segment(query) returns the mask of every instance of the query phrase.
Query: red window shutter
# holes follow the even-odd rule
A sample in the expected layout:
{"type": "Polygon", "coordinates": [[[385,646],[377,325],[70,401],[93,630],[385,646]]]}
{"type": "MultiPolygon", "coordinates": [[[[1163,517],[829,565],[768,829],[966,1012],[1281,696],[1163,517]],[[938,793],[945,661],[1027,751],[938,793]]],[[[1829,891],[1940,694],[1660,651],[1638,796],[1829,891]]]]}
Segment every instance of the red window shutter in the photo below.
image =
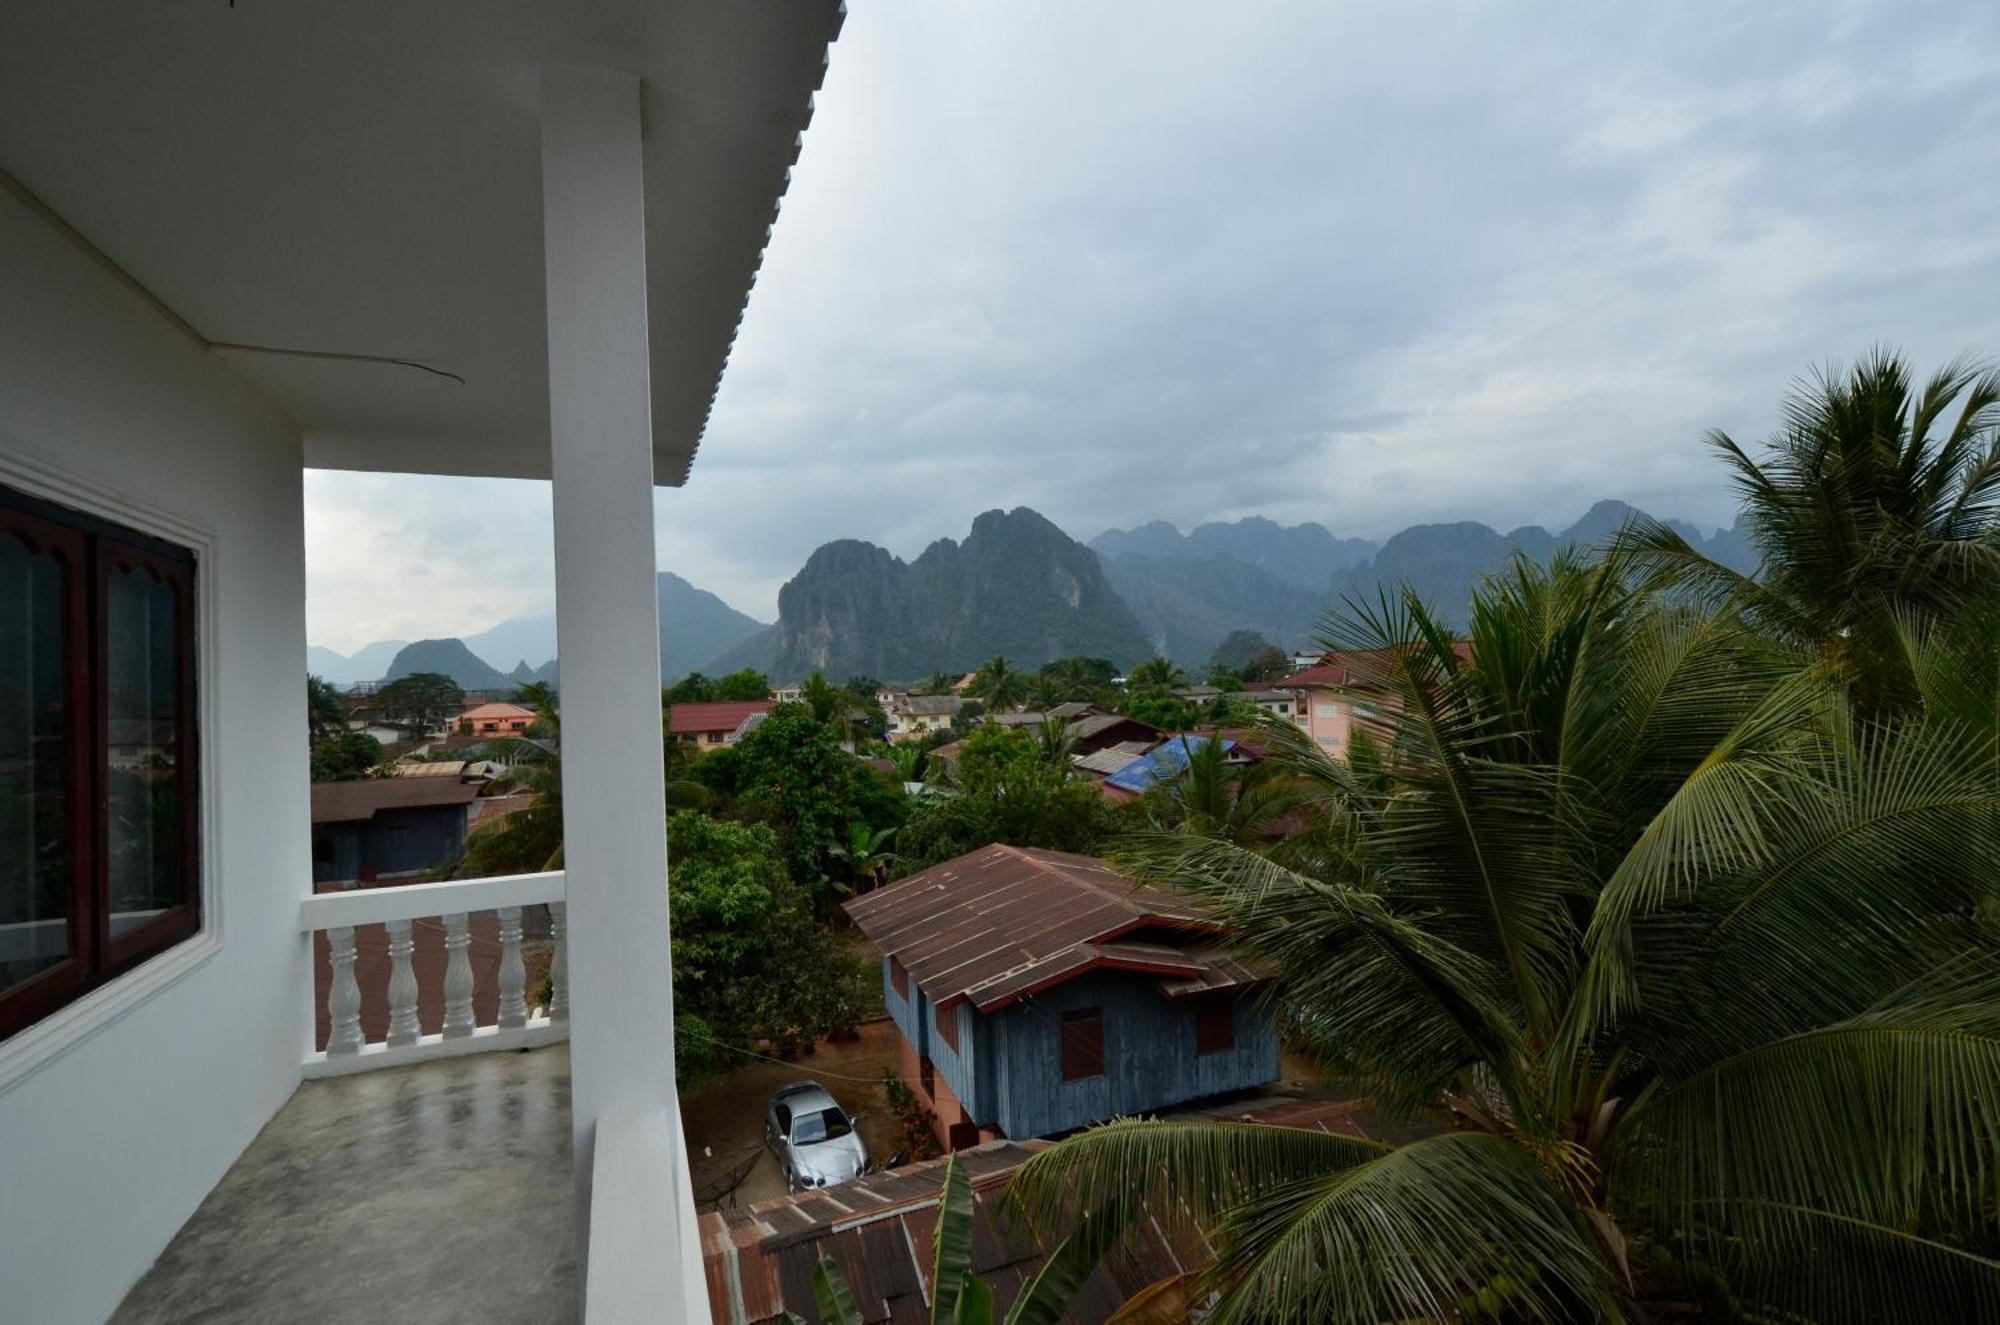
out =
{"type": "Polygon", "coordinates": [[[1234,1008],[1233,1000],[1223,997],[1202,998],[1196,1009],[1195,1031],[1196,1053],[1203,1054],[1230,1050],[1235,1047],[1234,1008]]]}
{"type": "Polygon", "coordinates": [[[909,979],[907,970],[900,961],[892,956],[889,960],[891,983],[898,996],[904,999],[909,998],[909,979]]]}
{"type": "Polygon", "coordinates": [[[1061,1019],[1061,1075],[1064,1082],[1081,1080],[1102,1075],[1105,1069],[1103,1019],[1100,1007],[1064,1012],[1061,1019]]]}
{"type": "Polygon", "coordinates": [[[934,1021],[940,1037],[955,1053],[959,1051],[959,1021],[955,1005],[948,1008],[942,1005],[934,1007],[934,1021]]]}

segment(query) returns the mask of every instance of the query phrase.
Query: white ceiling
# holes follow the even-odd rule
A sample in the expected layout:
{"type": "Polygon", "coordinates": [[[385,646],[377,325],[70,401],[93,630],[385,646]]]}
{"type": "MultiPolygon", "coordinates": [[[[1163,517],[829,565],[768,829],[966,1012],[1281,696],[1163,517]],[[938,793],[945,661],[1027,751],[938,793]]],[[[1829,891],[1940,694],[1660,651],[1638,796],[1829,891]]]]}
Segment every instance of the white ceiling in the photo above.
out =
{"type": "Polygon", "coordinates": [[[657,482],[684,482],[842,12],[841,0],[235,0],[7,0],[0,24],[0,166],[209,341],[413,360],[464,378],[464,384],[406,366],[217,350],[291,412],[307,435],[307,463],[323,467],[533,477],[549,472],[536,71],[546,63],[627,69],[643,78],[650,327],[657,482]]]}

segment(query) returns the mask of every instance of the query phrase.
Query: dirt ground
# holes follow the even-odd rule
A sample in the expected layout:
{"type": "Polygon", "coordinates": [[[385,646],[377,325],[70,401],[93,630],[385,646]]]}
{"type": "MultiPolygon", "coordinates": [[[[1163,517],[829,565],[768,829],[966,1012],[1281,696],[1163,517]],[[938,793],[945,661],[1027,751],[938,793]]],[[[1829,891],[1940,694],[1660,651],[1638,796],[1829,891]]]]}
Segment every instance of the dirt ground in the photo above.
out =
{"type": "Polygon", "coordinates": [[[897,1060],[897,1030],[887,1019],[863,1024],[857,1042],[820,1042],[814,1052],[788,1064],[756,1060],[712,1080],[700,1090],[682,1098],[681,1108],[690,1158],[692,1182],[699,1198],[746,1158],[756,1154],[755,1163],[732,1197],[738,1206],[785,1194],[785,1182],[776,1160],[763,1143],[763,1116],[771,1092],[784,1083],[811,1079],[823,1085],[852,1116],[874,1162],[884,1162],[900,1145],[900,1133],[881,1085],[884,1069],[893,1069],[897,1060]]]}

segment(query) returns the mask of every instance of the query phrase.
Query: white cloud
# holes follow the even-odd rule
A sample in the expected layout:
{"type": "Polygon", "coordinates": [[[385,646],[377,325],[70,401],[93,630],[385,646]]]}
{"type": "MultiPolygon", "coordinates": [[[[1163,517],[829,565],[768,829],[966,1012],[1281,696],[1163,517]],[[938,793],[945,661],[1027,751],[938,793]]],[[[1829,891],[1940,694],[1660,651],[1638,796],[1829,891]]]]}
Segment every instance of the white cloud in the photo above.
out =
{"type": "MultiPolygon", "coordinates": [[[[1698,444],[1706,427],[1761,437],[1789,380],[1817,363],[1899,343],[1925,366],[1966,350],[2000,352],[1989,292],[2000,282],[2000,186],[1999,17],[1987,6],[1828,5],[1496,8],[1303,3],[861,6],[851,12],[689,488],[658,498],[660,564],[768,619],[779,586],[821,541],[858,536],[910,556],[992,506],[1032,505],[1080,537],[1155,517],[1190,523],[1257,513],[1375,537],[1426,518],[1562,524],[1605,495],[1708,523],[1730,518],[1727,487],[1698,444]]],[[[547,502],[542,490],[324,475],[310,485],[314,639],[469,630],[547,598],[547,502]]]]}

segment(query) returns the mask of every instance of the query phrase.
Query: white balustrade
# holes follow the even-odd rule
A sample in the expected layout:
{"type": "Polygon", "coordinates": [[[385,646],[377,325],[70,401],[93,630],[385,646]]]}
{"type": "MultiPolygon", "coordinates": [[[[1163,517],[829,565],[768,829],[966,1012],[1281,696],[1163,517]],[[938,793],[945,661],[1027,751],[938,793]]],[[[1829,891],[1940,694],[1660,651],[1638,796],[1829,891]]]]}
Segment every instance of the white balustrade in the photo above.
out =
{"type": "Polygon", "coordinates": [[[551,873],[358,890],[316,895],[302,903],[301,925],[308,933],[325,932],[331,977],[326,1000],[330,1031],[325,1051],[306,1053],[306,1076],[337,1075],[442,1056],[535,1046],[565,1039],[568,1035],[567,944],[563,873],[551,873]],[[389,1012],[384,1040],[368,1042],[362,1022],[356,927],[379,925],[385,933],[388,970],[384,991],[389,1012]],[[529,1013],[523,948],[523,909],[536,904],[550,907],[550,993],[546,1010],[529,1013]],[[419,1018],[418,945],[429,943],[426,932],[442,934],[444,1018],[439,1034],[424,1035],[419,1018]],[[477,1025],[475,998],[480,983],[472,956],[474,942],[489,959],[497,946],[498,966],[491,966],[498,1015],[494,1024],[477,1025]],[[475,929],[475,916],[492,913],[494,939],[475,929]]]}
{"type": "Polygon", "coordinates": [[[390,1015],[386,1042],[393,1047],[415,1043],[421,1034],[417,1005],[418,989],[413,966],[414,943],[410,919],[386,921],[388,941],[387,950],[391,966],[388,988],[390,1015]]]}
{"type": "Polygon", "coordinates": [[[498,908],[497,913],[501,960],[498,974],[499,988],[498,1025],[506,1030],[525,1026],[528,1015],[525,1000],[525,968],[521,951],[522,931],[522,915],[520,906],[498,908]]]}
{"type": "Polygon", "coordinates": [[[361,997],[354,970],[356,959],[355,933],[352,926],[338,926],[327,929],[330,967],[332,975],[328,1000],[330,1028],[327,1050],[328,1055],[349,1055],[359,1052],[363,1042],[360,1020],[361,997]]]}
{"type": "Polygon", "coordinates": [[[475,1025],[473,1004],[474,978],[469,955],[471,939],[469,915],[463,911],[443,916],[445,931],[444,944],[447,960],[444,989],[445,997],[445,1015],[441,1034],[444,1039],[460,1039],[472,1035],[475,1025]]]}

